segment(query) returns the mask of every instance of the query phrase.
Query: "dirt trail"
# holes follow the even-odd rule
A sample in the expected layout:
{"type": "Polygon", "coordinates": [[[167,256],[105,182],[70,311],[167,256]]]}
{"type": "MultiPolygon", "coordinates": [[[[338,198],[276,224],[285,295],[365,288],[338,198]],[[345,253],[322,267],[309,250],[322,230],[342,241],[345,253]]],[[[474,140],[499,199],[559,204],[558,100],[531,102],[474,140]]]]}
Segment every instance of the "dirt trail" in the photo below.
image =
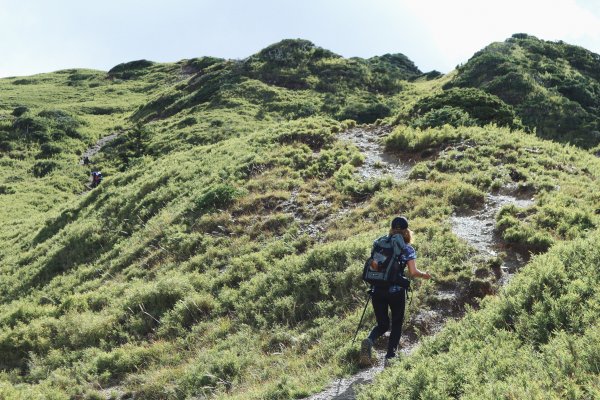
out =
{"type": "MultiPolygon", "coordinates": [[[[483,207],[465,214],[453,215],[451,219],[452,231],[471,245],[484,257],[494,257],[506,250],[506,246],[494,231],[496,213],[504,204],[514,204],[519,207],[526,207],[533,204],[533,199],[515,195],[516,191],[509,187],[496,194],[487,194],[483,207]]],[[[410,317],[400,343],[403,355],[410,354],[419,342],[419,334],[434,334],[440,330],[448,319],[460,318],[464,313],[464,307],[468,299],[467,288],[457,285],[447,287],[438,287],[433,297],[431,309],[420,311],[410,317]]],[[[415,161],[408,159],[402,159],[397,155],[386,153],[380,139],[391,131],[389,127],[356,127],[341,133],[340,139],[351,141],[359,148],[365,157],[365,162],[357,171],[364,178],[379,178],[389,174],[397,180],[406,180],[415,161]]],[[[383,349],[377,349],[377,363],[368,369],[364,369],[349,377],[338,379],[323,391],[307,398],[304,400],[352,400],[356,398],[355,390],[358,386],[370,383],[376,375],[383,370],[383,349]]],[[[517,269],[525,263],[526,257],[510,250],[503,259],[502,272],[497,281],[498,285],[504,284],[517,269]]]]}
{"type": "MultiPolygon", "coordinates": [[[[84,166],[93,164],[91,158],[101,151],[104,146],[117,138],[123,132],[114,132],[98,140],[94,145],[89,148],[82,154],[79,164],[84,166]]],[[[83,195],[93,189],[91,178],[85,185],[85,189],[78,194],[83,195]]]]}
{"type": "Polygon", "coordinates": [[[381,139],[391,132],[391,127],[379,126],[365,128],[363,127],[357,127],[346,130],[338,138],[349,141],[355,144],[359,149],[365,158],[363,165],[358,168],[358,174],[365,179],[374,178],[380,178],[386,175],[389,175],[398,180],[406,179],[415,163],[410,159],[403,160],[396,154],[386,153],[383,145],[381,139]]]}
{"type": "Polygon", "coordinates": [[[494,230],[496,213],[500,210],[502,206],[509,204],[513,204],[520,208],[525,208],[534,204],[534,199],[529,196],[517,196],[514,188],[507,187],[503,189],[499,194],[487,194],[483,208],[478,210],[474,210],[469,213],[458,215],[453,215],[451,219],[452,229],[457,236],[465,240],[473,247],[478,250],[481,255],[489,257],[495,257],[501,254],[503,256],[501,268],[502,276],[499,277],[499,284],[505,284],[516,271],[521,266],[527,261],[528,255],[519,253],[513,249],[509,249],[506,245],[494,230]]]}
{"type": "MultiPolygon", "coordinates": [[[[365,158],[363,164],[357,168],[357,174],[364,179],[374,179],[389,176],[397,180],[406,179],[415,161],[408,159],[401,159],[398,155],[385,152],[381,141],[390,131],[390,127],[374,127],[357,127],[349,129],[340,134],[339,139],[351,142],[357,146],[365,158]]],[[[300,233],[305,233],[319,241],[323,239],[322,235],[333,222],[338,220],[357,207],[361,203],[350,203],[321,219],[310,223],[306,222],[307,216],[313,215],[314,205],[307,204],[303,210],[298,204],[299,189],[293,189],[289,199],[281,203],[278,209],[293,216],[294,220],[298,223],[300,233]]],[[[329,206],[320,200],[319,206],[329,206]]]]}
{"type": "Polygon", "coordinates": [[[86,150],[82,155],[80,161],[80,165],[85,165],[84,161],[87,157],[88,161],[92,157],[96,155],[102,148],[104,146],[112,141],[117,138],[120,134],[120,132],[114,132],[98,140],[96,144],[86,150]]]}

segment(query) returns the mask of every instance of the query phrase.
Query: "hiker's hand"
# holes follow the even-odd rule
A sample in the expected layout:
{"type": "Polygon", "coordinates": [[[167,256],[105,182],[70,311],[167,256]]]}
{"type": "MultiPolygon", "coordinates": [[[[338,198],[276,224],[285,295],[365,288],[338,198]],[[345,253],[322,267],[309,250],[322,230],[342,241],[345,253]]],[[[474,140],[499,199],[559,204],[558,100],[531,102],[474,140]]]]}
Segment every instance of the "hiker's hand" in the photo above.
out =
{"type": "Polygon", "coordinates": [[[428,280],[432,278],[432,276],[428,273],[430,272],[425,271],[427,272],[424,272],[421,276],[421,278],[426,279],[428,280]]]}

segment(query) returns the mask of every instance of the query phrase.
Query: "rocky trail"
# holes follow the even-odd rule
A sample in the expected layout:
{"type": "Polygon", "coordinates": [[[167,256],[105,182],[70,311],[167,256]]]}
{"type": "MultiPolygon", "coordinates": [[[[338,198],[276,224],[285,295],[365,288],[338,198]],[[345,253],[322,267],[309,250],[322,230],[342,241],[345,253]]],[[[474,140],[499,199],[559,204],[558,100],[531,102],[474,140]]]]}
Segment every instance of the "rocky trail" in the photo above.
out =
{"type": "MultiPolygon", "coordinates": [[[[411,169],[416,162],[410,159],[401,159],[397,156],[385,152],[380,140],[390,132],[390,127],[371,127],[367,129],[360,127],[356,127],[347,130],[340,134],[339,139],[351,142],[357,146],[365,158],[363,164],[357,168],[357,174],[364,179],[374,179],[389,176],[397,180],[407,179],[411,169]]],[[[323,240],[321,234],[325,232],[332,222],[338,220],[358,206],[360,203],[350,203],[321,219],[307,223],[307,214],[311,216],[313,210],[302,210],[298,204],[299,190],[294,188],[289,199],[280,204],[279,210],[292,215],[300,227],[300,233],[305,233],[319,241],[323,240]]],[[[321,207],[330,205],[319,201],[321,207]]]]}
{"type": "MultiPolygon", "coordinates": [[[[85,151],[82,155],[79,162],[80,165],[84,166],[93,164],[92,157],[101,151],[103,147],[117,138],[122,132],[114,132],[102,138],[101,138],[92,146],[85,151]]],[[[90,179],[85,185],[85,190],[79,194],[82,195],[93,189],[93,185],[90,179]]]]}
{"type": "MultiPolygon", "coordinates": [[[[470,244],[484,259],[494,258],[502,254],[502,265],[495,277],[497,286],[505,284],[521,265],[527,261],[527,256],[508,249],[506,245],[494,231],[496,214],[505,204],[514,204],[519,207],[527,207],[533,204],[531,196],[517,194],[516,188],[508,187],[497,193],[488,193],[482,208],[451,216],[452,232],[470,244]]],[[[405,329],[400,343],[402,354],[407,355],[418,345],[420,336],[434,334],[442,329],[446,321],[462,317],[466,304],[473,300],[469,288],[456,284],[448,287],[438,286],[432,300],[430,309],[420,310],[405,321],[405,329]]],[[[390,127],[356,127],[341,133],[340,139],[351,141],[358,147],[365,157],[363,165],[356,172],[365,179],[382,177],[389,174],[396,180],[406,180],[414,164],[414,160],[385,152],[381,139],[390,132],[390,127]]],[[[351,400],[356,398],[356,389],[361,385],[370,383],[383,369],[385,339],[380,343],[376,343],[377,362],[373,366],[361,370],[349,377],[337,379],[323,391],[306,398],[306,400],[351,400]]]]}
{"type": "Polygon", "coordinates": [[[116,139],[121,133],[119,132],[114,132],[100,139],[92,146],[85,151],[82,155],[80,161],[80,165],[85,165],[85,159],[89,160],[99,152],[100,152],[103,147],[107,144],[116,139]]]}
{"type": "Polygon", "coordinates": [[[405,158],[385,152],[384,146],[381,141],[383,137],[390,133],[392,127],[382,126],[376,126],[367,128],[357,127],[346,130],[338,137],[342,140],[350,141],[357,146],[365,158],[364,162],[358,169],[358,173],[363,179],[380,178],[386,175],[390,175],[397,180],[402,180],[407,179],[410,171],[416,162],[411,159],[405,158]]]}

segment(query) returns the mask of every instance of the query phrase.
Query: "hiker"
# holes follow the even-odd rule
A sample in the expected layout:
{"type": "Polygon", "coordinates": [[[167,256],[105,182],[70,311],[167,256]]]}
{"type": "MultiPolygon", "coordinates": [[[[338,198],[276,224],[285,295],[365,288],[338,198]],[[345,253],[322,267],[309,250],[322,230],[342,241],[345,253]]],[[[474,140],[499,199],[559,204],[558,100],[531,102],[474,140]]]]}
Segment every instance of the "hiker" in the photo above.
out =
{"type": "Polygon", "coordinates": [[[93,171],[91,174],[92,180],[91,187],[94,188],[98,186],[101,183],[102,179],[102,173],[99,171],[93,171]]]}
{"type": "Polygon", "coordinates": [[[398,259],[401,267],[397,272],[398,276],[395,283],[387,285],[372,285],[371,292],[373,308],[377,323],[368,336],[361,344],[360,359],[361,364],[370,364],[372,348],[376,339],[383,335],[390,328],[390,319],[388,313],[388,307],[391,311],[391,331],[388,343],[388,349],[385,358],[386,365],[396,356],[396,352],[400,339],[405,307],[407,288],[409,283],[403,276],[404,265],[408,266],[408,275],[413,278],[431,279],[431,275],[427,272],[422,272],[415,267],[416,252],[410,244],[412,240],[412,232],[408,227],[408,220],[404,217],[397,217],[392,220],[388,237],[391,239],[395,254],[399,254],[398,259]],[[407,285],[401,285],[400,281],[406,281],[407,285]]]}

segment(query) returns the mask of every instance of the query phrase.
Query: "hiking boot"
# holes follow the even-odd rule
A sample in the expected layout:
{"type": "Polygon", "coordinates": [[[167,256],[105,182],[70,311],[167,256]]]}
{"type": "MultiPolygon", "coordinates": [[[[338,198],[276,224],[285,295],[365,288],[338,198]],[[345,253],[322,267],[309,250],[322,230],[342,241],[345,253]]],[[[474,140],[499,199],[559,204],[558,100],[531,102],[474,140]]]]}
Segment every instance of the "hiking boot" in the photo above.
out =
{"type": "Polygon", "coordinates": [[[367,366],[372,364],[372,352],[373,342],[370,338],[366,338],[361,342],[361,346],[359,360],[359,365],[363,366],[367,366]]]}

